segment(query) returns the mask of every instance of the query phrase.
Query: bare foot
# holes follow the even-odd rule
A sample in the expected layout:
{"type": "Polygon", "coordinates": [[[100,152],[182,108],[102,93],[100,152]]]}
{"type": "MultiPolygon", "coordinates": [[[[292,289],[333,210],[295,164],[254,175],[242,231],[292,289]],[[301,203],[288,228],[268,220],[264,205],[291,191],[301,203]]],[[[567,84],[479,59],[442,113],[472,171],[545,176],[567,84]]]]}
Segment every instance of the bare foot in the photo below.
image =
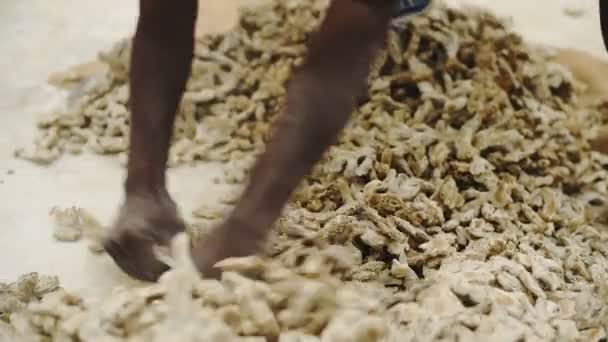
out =
{"type": "Polygon", "coordinates": [[[195,264],[203,276],[207,278],[219,278],[222,271],[214,267],[216,263],[227,258],[238,257],[244,257],[256,254],[262,249],[264,241],[266,237],[266,229],[262,230],[254,224],[233,218],[229,218],[225,223],[214,230],[205,237],[192,249],[192,256],[195,264]]]}
{"type": "Polygon", "coordinates": [[[175,235],[185,230],[185,225],[178,212],[175,203],[168,197],[160,199],[156,198],[139,197],[129,198],[121,209],[118,219],[104,244],[106,250],[120,268],[131,277],[144,281],[155,282],[169,267],[156,258],[154,251],[154,246],[167,246],[175,235]]]}

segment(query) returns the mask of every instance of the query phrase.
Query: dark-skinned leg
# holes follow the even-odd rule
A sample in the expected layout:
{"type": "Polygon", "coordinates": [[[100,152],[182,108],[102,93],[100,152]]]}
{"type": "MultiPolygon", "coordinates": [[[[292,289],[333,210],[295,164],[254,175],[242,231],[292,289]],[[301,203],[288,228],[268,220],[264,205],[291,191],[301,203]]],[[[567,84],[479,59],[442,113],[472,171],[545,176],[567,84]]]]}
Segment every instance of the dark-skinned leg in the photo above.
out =
{"type": "Polygon", "coordinates": [[[608,3],[604,0],[599,0],[599,14],[601,33],[604,45],[607,51],[608,51],[608,3]]]}
{"type": "Polygon", "coordinates": [[[190,73],[194,44],[194,30],[197,12],[197,0],[140,0],[140,12],[133,44],[130,75],[131,130],[128,169],[125,187],[126,197],[118,218],[105,244],[106,249],[120,268],[135,279],[154,282],[168,268],[154,256],[153,245],[166,245],[174,235],[184,230],[185,226],[166,188],[165,175],[170,141],[177,109],[190,73]]]}
{"type": "MultiPolygon", "coordinates": [[[[245,256],[257,253],[290,196],[304,176],[309,172],[346,124],[355,105],[355,98],[365,87],[371,63],[382,45],[392,12],[388,1],[383,5],[367,5],[364,1],[342,0],[333,0],[319,31],[312,37],[308,55],[304,63],[295,73],[288,87],[286,110],[279,123],[274,136],[252,170],[249,184],[245,190],[242,198],[227,220],[199,245],[194,247],[193,256],[197,266],[204,276],[217,277],[220,272],[212,266],[223,258],[245,256]]],[[[369,3],[382,3],[382,1],[369,1],[369,3]]]]}
{"type": "MultiPolygon", "coordinates": [[[[604,0],[599,0],[599,15],[601,34],[605,49],[608,53],[608,3],[604,0]]],[[[604,154],[608,154],[608,133],[602,132],[598,137],[591,141],[591,147],[595,150],[604,154]]],[[[602,75],[601,72],[598,74],[597,70],[591,69],[588,65],[584,65],[590,70],[594,72],[590,75],[602,75]]],[[[598,76],[597,80],[599,81],[603,80],[603,76],[598,76]]],[[[607,94],[596,94],[600,96],[604,96],[607,94]]],[[[602,85],[603,83],[597,83],[602,85]]]]}

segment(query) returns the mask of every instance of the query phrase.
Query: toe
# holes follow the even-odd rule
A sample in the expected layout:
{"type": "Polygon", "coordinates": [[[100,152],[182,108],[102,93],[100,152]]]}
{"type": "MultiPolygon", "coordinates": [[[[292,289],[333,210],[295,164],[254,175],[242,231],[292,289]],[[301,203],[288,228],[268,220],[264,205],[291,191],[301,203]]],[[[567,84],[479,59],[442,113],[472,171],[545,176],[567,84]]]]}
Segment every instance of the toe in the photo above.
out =
{"type": "Polygon", "coordinates": [[[124,271],[127,275],[139,280],[149,282],[156,282],[161,275],[167,271],[169,267],[157,259],[153,251],[153,243],[147,240],[138,238],[128,234],[115,239],[107,240],[104,246],[106,250],[120,269],[124,271]]]}

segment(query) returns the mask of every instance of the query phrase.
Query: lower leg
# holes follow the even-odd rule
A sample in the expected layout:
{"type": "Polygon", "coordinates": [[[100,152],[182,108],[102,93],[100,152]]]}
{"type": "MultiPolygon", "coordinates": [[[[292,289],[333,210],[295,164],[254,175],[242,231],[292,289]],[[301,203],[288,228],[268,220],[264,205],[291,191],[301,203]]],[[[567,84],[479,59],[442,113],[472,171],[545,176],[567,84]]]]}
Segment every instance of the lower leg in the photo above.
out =
{"type": "Polygon", "coordinates": [[[126,199],[117,221],[106,243],[106,249],[120,267],[128,274],[141,280],[153,281],[168,268],[155,258],[151,248],[156,244],[165,244],[177,233],[184,230],[184,225],[166,188],[165,173],[170,141],[177,109],[190,72],[194,43],[194,28],[197,11],[197,0],[182,0],[174,2],[151,0],[140,0],[140,14],[134,39],[131,60],[130,80],[131,128],[127,178],[125,185],[126,199]]]}
{"type": "Polygon", "coordinates": [[[204,274],[214,276],[219,275],[211,266],[222,258],[244,256],[257,252],[290,196],[301,180],[312,168],[345,125],[355,105],[356,96],[364,89],[372,60],[382,45],[392,12],[390,7],[373,7],[361,1],[343,0],[333,0],[320,30],[312,39],[307,58],[290,82],[287,97],[286,112],[279,122],[274,136],[252,170],[249,184],[232,214],[223,225],[211,233],[210,237],[194,249],[195,262],[204,274]]]}
{"type": "Polygon", "coordinates": [[[608,3],[604,0],[599,0],[599,15],[601,31],[602,36],[605,48],[608,52],[608,3]]]}

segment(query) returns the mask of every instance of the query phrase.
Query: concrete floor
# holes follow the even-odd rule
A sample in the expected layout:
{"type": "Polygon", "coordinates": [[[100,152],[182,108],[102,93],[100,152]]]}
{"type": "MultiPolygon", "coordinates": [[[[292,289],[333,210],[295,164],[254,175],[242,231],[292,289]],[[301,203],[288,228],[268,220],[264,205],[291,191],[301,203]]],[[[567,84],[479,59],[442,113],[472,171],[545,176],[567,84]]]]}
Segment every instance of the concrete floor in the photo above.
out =
{"type": "MultiPolygon", "coordinates": [[[[16,147],[27,145],[34,137],[34,121],[37,114],[47,112],[62,103],[65,95],[45,84],[48,74],[94,59],[98,51],[107,48],[115,41],[133,32],[138,2],[119,0],[90,1],[74,0],[1,0],[0,5],[0,118],[0,220],[0,281],[11,281],[21,274],[34,271],[59,276],[66,288],[85,295],[101,294],[116,284],[125,284],[129,282],[105,256],[101,257],[91,255],[84,244],[62,244],[54,242],[49,211],[53,206],[66,207],[75,205],[88,209],[106,224],[111,221],[122,198],[121,188],[124,171],[116,159],[87,155],[65,158],[48,168],[13,159],[12,154],[16,147]]],[[[607,57],[601,39],[597,14],[597,0],[515,0],[507,1],[485,0],[448,0],[452,3],[472,3],[490,7],[502,16],[513,16],[516,29],[529,40],[555,46],[579,48],[604,59],[607,57]],[[584,17],[575,18],[564,15],[564,7],[584,9],[584,17]]],[[[212,165],[202,165],[197,167],[171,170],[169,176],[171,191],[186,214],[203,201],[212,201],[214,197],[209,194],[219,190],[210,181],[220,170],[212,165]]],[[[205,18],[201,30],[219,29],[228,26],[234,20],[236,0],[207,1],[204,8],[205,18]]]]}

